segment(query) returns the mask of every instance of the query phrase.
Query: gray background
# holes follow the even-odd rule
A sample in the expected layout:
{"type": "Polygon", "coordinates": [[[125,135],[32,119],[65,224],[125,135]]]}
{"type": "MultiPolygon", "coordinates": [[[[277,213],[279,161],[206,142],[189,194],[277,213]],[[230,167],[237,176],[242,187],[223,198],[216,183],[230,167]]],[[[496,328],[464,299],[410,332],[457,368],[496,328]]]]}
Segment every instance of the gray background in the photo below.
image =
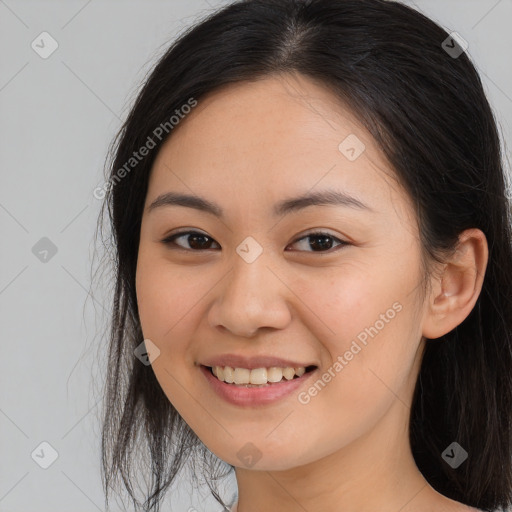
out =
{"type": "MultiPolygon", "coordinates": [[[[0,273],[0,324],[2,328],[2,355],[0,363],[0,512],[91,511],[104,510],[99,468],[99,413],[102,402],[103,368],[101,330],[108,317],[108,275],[102,281],[106,286],[90,295],[91,261],[94,256],[94,235],[100,203],[93,195],[94,188],[103,185],[103,167],[108,146],[126,114],[141,80],[174,36],[200,16],[225,3],[212,0],[135,1],[0,1],[0,153],[1,157],[0,224],[2,237],[0,273]],[[58,48],[47,60],[40,57],[30,45],[45,30],[58,42],[58,48]],[[33,461],[49,461],[50,450],[39,445],[47,441],[59,456],[46,470],[33,461]],[[48,247],[47,237],[58,252],[43,253],[48,247]]],[[[512,0],[416,0],[413,4],[450,31],[457,30],[469,43],[468,51],[479,70],[505,140],[510,140],[512,120],[512,0]]],[[[163,510],[221,510],[207,492],[190,492],[185,475],[179,492],[163,510]]],[[[237,489],[233,478],[226,499],[237,489]]],[[[510,161],[510,147],[505,150],[510,161]]]]}

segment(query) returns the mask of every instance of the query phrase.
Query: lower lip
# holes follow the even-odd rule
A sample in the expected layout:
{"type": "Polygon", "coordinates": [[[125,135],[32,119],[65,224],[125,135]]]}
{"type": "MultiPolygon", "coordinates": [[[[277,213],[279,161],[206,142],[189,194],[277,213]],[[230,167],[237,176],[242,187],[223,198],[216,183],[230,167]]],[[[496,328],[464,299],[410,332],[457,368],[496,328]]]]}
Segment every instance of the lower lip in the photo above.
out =
{"type": "Polygon", "coordinates": [[[249,406],[264,405],[273,403],[289,395],[306,383],[312,375],[316,373],[317,369],[305,373],[300,377],[288,381],[284,380],[278,383],[273,383],[266,386],[249,388],[242,385],[229,384],[219,380],[213,375],[208,367],[201,365],[200,367],[201,371],[216,393],[229,403],[240,406],[249,406]]]}

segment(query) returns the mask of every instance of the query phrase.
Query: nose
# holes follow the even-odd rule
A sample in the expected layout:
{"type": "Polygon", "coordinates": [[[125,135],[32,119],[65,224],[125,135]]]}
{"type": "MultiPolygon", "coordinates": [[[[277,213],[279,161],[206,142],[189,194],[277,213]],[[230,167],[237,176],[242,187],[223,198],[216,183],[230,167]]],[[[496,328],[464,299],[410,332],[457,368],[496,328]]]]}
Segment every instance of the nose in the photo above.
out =
{"type": "Polygon", "coordinates": [[[244,337],[252,337],[261,329],[285,329],[292,319],[289,300],[293,294],[290,290],[290,284],[279,273],[263,254],[255,261],[248,263],[236,255],[232,269],[214,289],[216,293],[208,314],[209,325],[215,328],[226,329],[234,335],[244,337]]]}

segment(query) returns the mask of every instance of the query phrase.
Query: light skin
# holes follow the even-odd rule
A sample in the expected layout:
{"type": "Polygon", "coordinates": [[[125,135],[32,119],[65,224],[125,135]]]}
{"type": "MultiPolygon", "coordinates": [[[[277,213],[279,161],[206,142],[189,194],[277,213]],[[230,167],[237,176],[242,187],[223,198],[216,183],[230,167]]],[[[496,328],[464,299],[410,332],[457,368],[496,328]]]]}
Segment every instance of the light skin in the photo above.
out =
{"type": "Polygon", "coordinates": [[[238,512],[255,512],[263,510],[297,511],[392,512],[462,511],[470,509],[437,493],[423,477],[414,462],[408,438],[410,407],[425,344],[455,328],[471,313],[481,289],[489,252],[484,234],[475,228],[461,234],[459,250],[429,278],[430,287],[423,298],[420,244],[414,205],[395,179],[393,170],[357,118],[321,85],[299,75],[287,74],[249,83],[233,84],[204,98],[178,126],[158,154],[152,170],[142,222],[136,280],[138,306],[144,337],[159,347],[160,355],[151,363],[156,377],[172,404],[205,445],[220,458],[235,466],[239,497],[238,512]],[[306,404],[298,402],[298,391],[274,404],[256,407],[237,406],[226,402],[214,392],[196,365],[219,354],[272,355],[317,364],[320,377],[367,327],[373,326],[397,302],[402,307],[339,372],[306,404]],[[272,212],[275,202],[319,190],[343,191],[364,203],[371,209],[334,205],[311,206],[276,218],[272,212]],[[194,208],[172,205],[147,209],[157,197],[166,192],[192,194],[216,203],[224,210],[224,218],[194,208]],[[362,154],[352,162],[338,149],[341,142],[352,133],[366,146],[362,154]],[[251,264],[242,259],[235,249],[250,235],[264,250],[251,264]],[[248,468],[236,453],[250,441],[261,458],[248,468]],[[179,231],[198,231],[209,238],[196,240],[184,236],[167,245],[161,241],[179,231]],[[328,234],[329,247],[305,236],[315,230],[328,234]]]}

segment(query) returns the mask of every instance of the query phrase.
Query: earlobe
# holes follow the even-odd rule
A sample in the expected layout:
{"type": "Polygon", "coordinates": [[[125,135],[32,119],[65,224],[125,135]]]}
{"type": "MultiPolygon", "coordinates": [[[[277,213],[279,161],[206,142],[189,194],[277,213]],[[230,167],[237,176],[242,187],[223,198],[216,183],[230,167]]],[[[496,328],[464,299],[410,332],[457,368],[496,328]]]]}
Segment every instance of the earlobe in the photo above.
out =
{"type": "Polygon", "coordinates": [[[488,247],[486,237],[481,230],[474,228],[464,231],[459,237],[459,243],[455,252],[446,261],[441,276],[433,277],[432,290],[424,317],[423,330],[423,336],[430,339],[436,339],[449,332],[462,323],[472,310],[481,292],[488,260],[488,247]]]}

